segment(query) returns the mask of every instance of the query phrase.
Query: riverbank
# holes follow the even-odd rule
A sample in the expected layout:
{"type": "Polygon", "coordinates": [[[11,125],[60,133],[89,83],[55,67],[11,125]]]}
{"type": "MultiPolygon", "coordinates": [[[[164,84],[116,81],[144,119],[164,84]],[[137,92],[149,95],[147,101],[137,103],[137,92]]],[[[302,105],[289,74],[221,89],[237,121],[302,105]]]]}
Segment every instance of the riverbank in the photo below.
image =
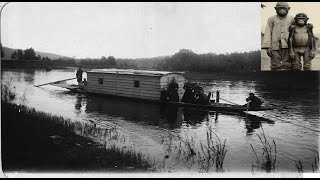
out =
{"type": "Polygon", "coordinates": [[[151,165],[145,160],[143,155],[130,151],[126,151],[114,147],[110,149],[106,149],[104,145],[100,144],[89,139],[78,135],[71,130],[71,127],[65,126],[67,121],[64,118],[36,111],[35,109],[20,105],[10,103],[1,101],[2,151],[2,166],[4,172],[14,171],[25,172],[71,172],[83,171],[106,172],[151,172],[151,165]]]}

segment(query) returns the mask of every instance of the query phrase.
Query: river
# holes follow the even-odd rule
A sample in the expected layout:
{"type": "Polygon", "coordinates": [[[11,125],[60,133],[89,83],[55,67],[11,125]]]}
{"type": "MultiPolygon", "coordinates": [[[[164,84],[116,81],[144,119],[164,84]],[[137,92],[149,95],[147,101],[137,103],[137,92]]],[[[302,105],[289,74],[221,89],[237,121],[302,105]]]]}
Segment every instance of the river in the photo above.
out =
{"type": "MultiPolygon", "coordinates": [[[[278,172],[297,172],[294,161],[301,160],[304,166],[304,172],[312,172],[311,162],[314,162],[315,152],[318,152],[319,144],[319,94],[318,90],[305,91],[288,89],[270,89],[263,81],[255,80],[220,80],[214,79],[194,80],[204,87],[205,92],[219,90],[221,98],[239,104],[244,104],[249,92],[253,92],[267,104],[273,104],[277,109],[254,113],[262,118],[249,118],[242,115],[210,112],[188,111],[181,108],[169,111],[161,109],[159,105],[154,103],[135,101],[123,98],[103,96],[88,94],[72,93],[65,89],[49,85],[34,87],[39,84],[74,77],[76,69],[68,69],[47,71],[43,70],[11,69],[2,69],[1,77],[3,84],[11,79],[15,90],[18,94],[17,103],[22,103],[37,110],[69,118],[73,121],[92,122],[99,127],[116,127],[117,146],[134,149],[141,152],[155,161],[163,163],[171,171],[185,171],[184,162],[177,163],[176,151],[179,143],[179,137],[183,139],[194,139],[196,151],[200,151],[199,142],[206,142],[208,130],[214,132],[222,141],[226,140],[226,147],[227,151],[223,167],[226,172],[251,172],[252,165],[256,160],[250,144],[256,149],[261,149],[261,143],[258,137],[263,131],[270,142],[275,141],[277,148],[278,172]]],[[[91,136],[101,142],[107,135],[101,137],[91,136]]],[[[76,83],[75,80],[67,83],[76,83]]]]}

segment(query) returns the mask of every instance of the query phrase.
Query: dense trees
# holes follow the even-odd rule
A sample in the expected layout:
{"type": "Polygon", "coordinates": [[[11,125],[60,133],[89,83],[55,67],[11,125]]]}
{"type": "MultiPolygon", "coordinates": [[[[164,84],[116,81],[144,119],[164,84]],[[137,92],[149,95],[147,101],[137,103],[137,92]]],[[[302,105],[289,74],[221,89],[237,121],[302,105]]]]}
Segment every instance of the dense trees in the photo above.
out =
{"type": "Polygon", "coordinates": [[[188,49],[183,49],[171,56],[166,56],[151,58],[142,58],[132,59],[116,58],[110,55],[107,59],[104,55],[100,58],[88,58],[78,59],[66,57],[60,58],[55,60],[51,60],[47,57],[36,56],[35,51],[31,48],[22,51],[20,48],[12,54],[11,58],[21,60],[41,60],[47,61],[47,65],[63,67],[70,66],[76,66],[80,65],[86,68],[115,68],[138,69],[178,71],[203,72],[241,72],[258,71],[261,69],[260,63],[261,55],[259,50],[255,51],[241,53],[237,52],[224,54],[216,54],[212,53],[202,54],[197,54],[188,49]]]}
{"type": "Polygon", "coordinates": [[[36,54],[33,48],[29,48],[29,49],[24,50],[24,60],[33,60],[37,59],[36,54]]]}
{"type": "Polygon", "coordinates": [[[41,57],[40,55],[36,55],[36,53],[33,48],[31,48],[23,50],[19,49],[16,51],[14,51],[11,55],[11,59],[22,60],[51,60],[50,58],[46,57],[41,57]]]}
{"type": "Polygon", "coordinates": [[[22,50],[20,49],[18,49],[17,54],[17,59],[19,60],[23,60],[24,59],[24,55],[22,50]]]}
{"type": "Polygon", "coordinates": [[[182,49],[177,53],[172,56],[161,61],[157,68],[157,69],[161,70],[180,71],[205,72],[232,72],[236,71],[240,72],[251,71],[255,71],[260,70],[260,62],[261,56],[260,51],[255,51],[240,53],[235,52],[230,54],[215,54],[211,53],[205,54],[198,54],[194,53],[190,50],[182,49]]]}
{"type": "Polygon", "coordinates": [[[113,56],[109,56],[107,59],[106,64],[108,65],[115,66],[116,64],[116,60],[113,56]]]}

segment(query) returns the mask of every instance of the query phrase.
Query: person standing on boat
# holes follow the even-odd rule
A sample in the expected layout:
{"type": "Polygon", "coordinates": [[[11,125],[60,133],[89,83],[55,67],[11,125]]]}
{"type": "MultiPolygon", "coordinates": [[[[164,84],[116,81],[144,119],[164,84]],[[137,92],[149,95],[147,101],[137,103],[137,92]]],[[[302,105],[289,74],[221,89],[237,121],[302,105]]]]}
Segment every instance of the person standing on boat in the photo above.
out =
{"type": "Polygon", "coordinates": [[[259,108],[262,104],[262,103],[261,99],[255,96],[254,93],[249,93],[249,97],[245,99],[247,100],[245,101],[249,102],[243,106],[248,106],[248,104],[250,109],[259,108]]]}
{"type": "Polygon", "coordinates": [[[169,101],[178,102],[179,102],[179,95],[178,91],[179,87],[176,81],[175,77],[173,77],[171,81],[168,85],[167,91],[168,89],[168,95],[169,101]]]}
{"type": "Polygon", "coordinates": [[[83,69],[82,71],[81,66],[79,66],[79,68],[76,73],[76,76],[78,84],[81,84],[82,80],[83,69]]]}
{"type": "Polygon", "coordinates": [[[195,92],[190,82],[186,82],[184,85],[183,89],[185,90],[184,94],[182,98],[182,102],[187,103],[194,103],[195,99],[195,92]]]}

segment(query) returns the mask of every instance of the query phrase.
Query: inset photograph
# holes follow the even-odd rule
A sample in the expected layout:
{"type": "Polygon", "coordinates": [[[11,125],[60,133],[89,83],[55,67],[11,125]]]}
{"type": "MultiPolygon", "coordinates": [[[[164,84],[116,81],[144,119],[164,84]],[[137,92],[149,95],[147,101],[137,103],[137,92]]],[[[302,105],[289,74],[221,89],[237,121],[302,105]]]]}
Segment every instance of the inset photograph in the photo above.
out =
{"type": "Polygon", "coordinates": [[[308,71],[312,70],[316,71],[320,71],[320,48],[319,44],[320,30],[320,22],[318,18],[320,15],[320,2],[261,2],[261,48],[261,71],[308,71]]]}

